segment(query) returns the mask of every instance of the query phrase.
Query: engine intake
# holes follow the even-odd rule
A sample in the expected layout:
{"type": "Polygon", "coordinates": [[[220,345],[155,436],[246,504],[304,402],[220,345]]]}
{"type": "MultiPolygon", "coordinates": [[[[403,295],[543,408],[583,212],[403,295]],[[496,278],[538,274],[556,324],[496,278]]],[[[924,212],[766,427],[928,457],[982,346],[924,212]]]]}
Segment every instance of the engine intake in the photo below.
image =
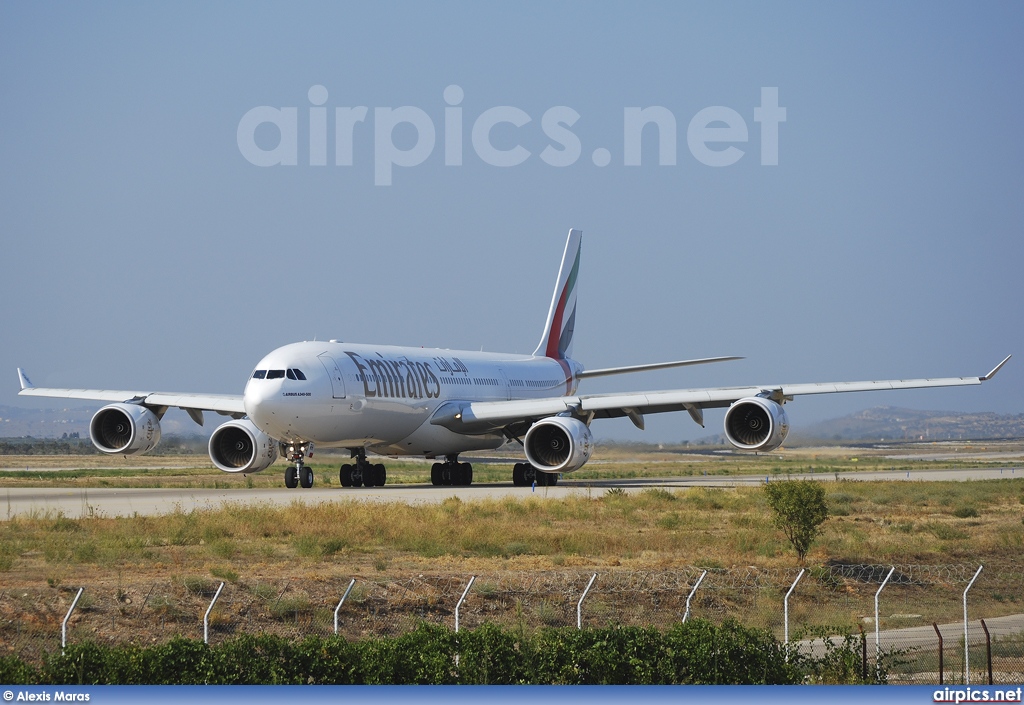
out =
{"type": "Polygon", "coordinates": [[[557,416],[544,419],[533,424],[526,435],[524,442],[526,456],[531,465],[538,470],[553,473],[566,473],[575,471],[584,465],[590,458],[593,447],[592,435],[587,425],[575,418],[557,416]]]}
{"type": "Polygon", "coordinates": [[[235,473],[255,473],[266,469],[277,460],[278,455],[276,442],[260,430],[248,419],[225,422],[212,434],[209,443],[209,455],[215,466],[224,472],[235,473]]]}
{"type": "Polygon", "coordinates": [[[726,437],[734,446],[743,450],[760,451],[770,451],[779,447],[787,437],[789,429],[788,417],[783,407],[776,402],[760,397],[749,397],[733,403],[725,415],[724,428],[726,437]]]}
{"type": "Polygon", "coordinates": [[[158,415],[145,407],[137,404],[117,403],[101,408],[91,419],[89,432],[91,440],[98,450],[105,453],[128,455],[145,453],[153,449],[162,437],[158,415]]]}

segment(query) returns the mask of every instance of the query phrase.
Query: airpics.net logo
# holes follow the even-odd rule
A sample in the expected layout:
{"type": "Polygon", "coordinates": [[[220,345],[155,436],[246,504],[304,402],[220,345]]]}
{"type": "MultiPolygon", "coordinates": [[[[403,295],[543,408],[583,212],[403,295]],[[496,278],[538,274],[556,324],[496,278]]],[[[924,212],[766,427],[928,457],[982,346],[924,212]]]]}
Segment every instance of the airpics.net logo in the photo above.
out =
{"type": "MultiPolygon", "coordinates": [[[[369,137],[367,130],[372,128],[375,185],[391,186],[395,167],[412,168],[425,163],[438,146],[438,130],[430,113],[416,106],[374,107],[361,106],[333,108],[333,123],[329,122],[328,90],[320,84],[308,89],[308,153],[300,155],[309,166],[327,166],[329,161],[328,139],[331,132],[334,145],[333,166],[353,167],[356,139],[369,137]],[[415,139],[396,139],[396,135],[415,139]]],[[[505,168],[522,165],[535,155],[514,138],[510,147],[508,135],[535,127],[533,117],[518,107],[505,105],[488,108],[470,120],[461,106],[466,94],[459,85],[449,85],[443,92],[442,146],[445,166],[463,166],[467,123],[472,154],[483,164],[505,168]],[[496,127],[502,134],[501,146],[494,145],[496,127]]],[[[300,163],[299,107],[257,106],[245,113],[239,121],[236,134],[238,149],[247,161],[259,167],[296,166],[300,163]],[[276,130],[276,139],[264,139],[276,130]]],[[[711,167],[726,167],[738,163],[747,153],[740,147],[749,141],[749,126],[743,114],[728,106],[709,106],[695,113],[687,124],[685,134],[688,151],[698,163],[711,167]]],[[[658,165],[673,166],[677,163],[677,118],[664,106],[624,107],[622,117],[622,166],[642,166],[643,138],[657,138],[658,165]]],[[[571,129],[582,116],[571,107],[562,105],[549,108],[540,117],[540,130],[549,143],[535,156],[551,167],[566,167],[577,163],[585,152],[580,137],[571,129]]],[[[760,104],[752,109],[752,119],[759,127],[761,166],[774,166],[779,164],[779,125],[786,121],[786,108],[778,106],[778,87],[761,87],[760,104]]],[[[590,160],[600,168],[612,164],[612,151],[600,146],[590,152],[590,160]]]]}

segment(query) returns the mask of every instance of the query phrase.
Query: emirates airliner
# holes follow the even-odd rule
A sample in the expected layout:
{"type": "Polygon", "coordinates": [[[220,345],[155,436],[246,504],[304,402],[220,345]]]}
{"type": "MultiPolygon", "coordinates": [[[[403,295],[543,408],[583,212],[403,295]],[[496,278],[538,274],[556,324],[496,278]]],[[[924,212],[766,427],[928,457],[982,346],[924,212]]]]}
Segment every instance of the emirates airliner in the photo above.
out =
{"type": "Polygon", "coordinates": [[[293,343],[270,352],[254,368],[241,395],[37,388],[19,368],[20,395],[110,401],[90,421],[90,439],[101,452],[126,456],[151,451],[161,439],[160,420],[170,407],[182,408],[200,425],[207,410],[233,418],[216,428],[208,443],[211,461],[224,472],[242,474],[264,471],[282,455],[289,461],[284,473],[286,487],[312,487],[315,477],[304,461],[316,447],[349,449],[352,460],[339,468],[342,487],[383,486],[387,480],[385,465],[369,461],[368,453],[386,456],[418,456],[437,460],[430,471],[433,485],[470,485],[473,478],[472,465],[458,460],[461,453],[493,449],[511,440],[522,442],[526,462],[513,465],[513,485],[554,485],[561,474],[579,470],[594,451],[590,426],[595,419],[627,417],[642,430],[645,415],[684,410],[703,427],[703,408],[725,408],[724,435],[736,447],[750,452],[777,449],[787,437],[790,426],[783,405],[798,395],[844,392],[975,385],[992,378],[1007,361],[1009,356],[985,376],[831,383],[754,385],[746,387],[667,390],[609,394],[578,394],[579,382],[593,377],[740,359],[720,357],[590,370],[571,358],[575,321],[582,232],[570,229],[542,337],[532,356],[347,343],[338,341],[293,343]]]}

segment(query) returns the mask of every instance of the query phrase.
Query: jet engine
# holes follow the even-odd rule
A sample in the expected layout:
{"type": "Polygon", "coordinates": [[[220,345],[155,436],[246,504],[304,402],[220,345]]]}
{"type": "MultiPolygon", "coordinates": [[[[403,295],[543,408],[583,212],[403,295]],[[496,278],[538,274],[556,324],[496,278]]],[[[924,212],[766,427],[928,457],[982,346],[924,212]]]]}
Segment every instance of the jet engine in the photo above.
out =
{"type": "Polygon", "coordinates": [[[789,429],[788,417],[783,407],[774,401],[760,397],[751,397],[738,400],[731,405],[725,416],[724,425],[725,435],[732,444],[741,450],[760,451],[770,451],[779,447],[787,437],[789,429]]]}
{"type": "Polygon", "coordinates": [[[140,404],[116,403],[101,408],[91,419],[89,432],[93,443],[101,453],[131,455],[145,453],[153,449],[162,437],[158,415],[140,404]]]}
{"type": "Polygon", "coordinates": [[[255,473],[264,470],[274,463],[278,457],[277,444],[274,440],[260,430],[248,419],[225,422],[212,434],[209,443],[209,455],[215,466],[224,472],[235,473],[255,473]]]}
{"type": "Polygon", "coordinates": [[[533,424],[527,433],[524,441],[525,453],[528,460],[533,467],[539,470],[552,473],[565,473],[577,470],[589,460],[593,447],[592,435],[587,425],[575,418],[555,416],[543,419],[533,424]]]}

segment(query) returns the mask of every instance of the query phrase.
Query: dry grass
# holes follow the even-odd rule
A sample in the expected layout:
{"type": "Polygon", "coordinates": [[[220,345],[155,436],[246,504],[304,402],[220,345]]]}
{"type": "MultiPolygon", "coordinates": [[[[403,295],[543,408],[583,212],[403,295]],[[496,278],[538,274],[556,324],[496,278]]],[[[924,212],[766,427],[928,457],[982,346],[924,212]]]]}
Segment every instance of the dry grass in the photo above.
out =
{"type": "MultiPolygon", "coordinates": [[[[227,505],[220,509],[123,518],[43,516],[19,517],[0,523],[0,583],[11,598],[0,604],[5,619],[23,621],[51,602],[50,611],[37,619],[58,624],[73,585],[90,585],[90,595],[125,595],[124,618],[193,622],[221,579],[257,596],[274,610],[297,615],[336,600],[341,577],[360,577],[360,589],[413,576],[461,581],[467,575],[541,575],[553,571],[636,572],[682,571],[692,566],[744,570],[747,565],[795,576],[797,561],[781,532],[774,529],[761,490],[744,486],[736,489],[644,490],[636,493],[591,491],[563,499],[511,498],[466,502],[452,497],[438,504],[417,505],[345,501],[279,506],[227,505]],[[159,595],[148,604],[145,585],[179,585],[177,599],[159,595]]],[[[807,563],[986,564],[986,576],[1008,566],[1019,573],[1024,542],[1024,478],[973,482],[825,482],[832,513],[807,563]]],[[[852,630],[871,611],[870,598],[876,586],[831,585],[811,571],[793,605],[794,622],[841,624],[852,630]]],[[[754,625],[777,626],[783,585],[764,592],[705,590],[694,607],[703,616],[732,615],[754,625]]],[[[912,613],[927,621],[957,618],[961,584],[905,586],[886,599],[903,601],[888,613],[912,613]]],[[[972,594],[972,614],[982,616],[1024,611],[1024,599],[1017,586],[982,584],[972,594]]],[[[593,609],[611,596],[598,593],[593,609]]],[[[682,600],[686,591],[664,598],[682,600]]],[[[550,619],[565,617],[555,609],[550,619]]]]}
{"type": "MultiPolygon", "coordinates": [[[[796,573],[796,555],[773,525],[760,490],[750,487],[733,489],[648,490],[630,493],[593,489],[563,500],[535,497],[417,505],[344,501],[283,507],[228,505],[217,511],[176,512],[165,516],[124,518],[40,516],[0,521],[0,582],[6,592],[58,591],[71,584],[88,584],[115,594],[127,576],[137,584],[189,579],[254,582],[257,586],[283,580],[322,581],[324,575],[361,576],[370,579],[401,579],[414,575],[453,576],[507,572],[533,574],[551,570],[612,571],[669,571],[694,566],[725,568],[750,566],[796,573]]],[[[1010,566],[1020,573],[1024,548],[1024,478],[967,482],[825,482],[831,515],[808,557],[808,563],[978,564],[1010,566]]],[[[574,477],[584,479],[746,474],[785,475],[813,471],[827,478],[861,470],[915,469],[1014,464],[986,454],[1019,451],[1019,445],[943,446],[935,447],[946,460],[893,458],[891,449],[796,449],[761,457],[649,449],[618,459],[620,451],[605,452],[574,477]]],[[[0,472],[0,486],[79,487],[280,487],[283,463],[250,478],[228,476],[210,467],[206,456],[141,457],[0,457],[4,466],[29,470],[0,472]]],[[[978,587],[976,599],[992,615],[1024,610],[1020,589],[978,587]]],[[[429,463],[391,460],[388,464],[389,483],[429,482],[429,463]]],[[[340,456],[316,455],[317,485],[337,485],[340,456]]],[[[479,463],[474,470],[477,482],[509,482],[509,464],[479,463]]],[[[851,625],[871,608],[869,603],[851,595],[846,617],[851,625]]],[[[820,616],[811,601],[794,604],[795,616],[808,621],[820,616]]],[[[755,624],[761,608],[777,612],[777,600],[748,608],[755,624]]],[[[897,611],[929,614],[918,604],[909,604],[897,611]]],[[[916,600],[923,606],[934,592],[922,588],[916,600]]],[[[920,447],[903,450],[918,456],[920,447]]]]}
{"type": "MultiPolygon", "coordinates": [[[[690,565],[794,565],[795,559],[782,534],[771,527],[771,517],[758,488],[650,490],[629,494],[580,494],[561,500],[511,498],[464,502],[454,496],[438,504],[418,505],[345,501],[283,507],[230,505],[215,511],[177,512],[162,516],[69,519],[61,516],[16,518],[0,523],[0,570],[24,576],[53,568],[84,566],[137,571],[172,564],[195,571],[214,561],[239,572],[257,563],[289,571],[306,563],[343,562],[356,565],[372,564],[377,556],[388,555],[390,565],[420,564],[438,559],[484,561],[504,566],[521,560],[547,566],[564,564],[625,565],[646,569],[690,565]]],[[[956,483],[825,482],[832,514],[808,558],[812,564],[833,560],[870,563],[938,563],[1018,560],[1024,547],[1024,478],[956,483]]]]}

